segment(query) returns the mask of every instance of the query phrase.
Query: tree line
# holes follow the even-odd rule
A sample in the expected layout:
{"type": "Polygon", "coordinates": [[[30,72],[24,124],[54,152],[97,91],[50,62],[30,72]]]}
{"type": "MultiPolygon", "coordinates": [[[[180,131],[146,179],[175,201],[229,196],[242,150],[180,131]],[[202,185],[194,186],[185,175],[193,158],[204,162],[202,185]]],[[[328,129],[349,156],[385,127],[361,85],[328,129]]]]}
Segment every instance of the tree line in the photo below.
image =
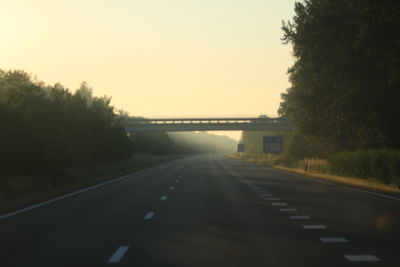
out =
{"type": "Polygon", "coordinates": [[[262,136],[245,132],[241,139],[249,144],[247,154],[252,155],[274,164],[311,169],[336,174],[376,180],[389,184],[400,185],[400,128],[397,117],[400,112],[400,32],[400,2],[396,0],[307,0],[295,3],[295,14],[292,20],[283,22],[282,29],[284,34],[282,41],[286,44],[292,44],[294,63],[288,70],[291,87],[283,94],[278,114],[292,121],[294,128],[293,132],[277,134],[284,135],[284,152],[278,156],[262,155],[262,136]],[[258,144],[258,150],[251,144],[258,144]]]}
{"type": "Polygon", "coordinates": [[[110,104],[111,98],[107,96],[94,97],[91,89],[85,81],[74,93],[58,83],[54,85],[47,85],[43,82],[33,78],[24,71],[0,71],[0,174],[17,174],[52,173],[64,168],[78,167],[84,168],[98,164],[117,162],[127,159],[133,154],[155,154],[160,155],[215,152],[224,148],[213,145],[221,140],[208,134],[208,144],[201,146],[187,140],[195,136],[187,133],[186,140],[180,142],[179,138],[173,137],[164,132],[156,133],[136,133],[128,136],[124,130],[123,121],[126,114],[117,110],[110,104]]]}
{"type": "Polygon", "coordinates": [[[129,156],[131,152],[129,142],[121,123],[110,104],[110,98],[105,96],[101,97],[94,97],[90,88],[85,82],[74,94],[60,84],[49,86],[34,79],[24,71],[0,71],[0,78],[0,171],[4,173],[35,173],[47,170],[51,171],[60,167],[78,166],[82,167],[93,164],[120,160],[129,156]]]}
{"type": "Polygon", "coordinates": [[[382,0],[378,1],[368,0],[307,0],[295,3],[295,15],[291,21],[284,22],[282,27],[284,34],[283,41],[293,46],[294,65],[288,70],[291,86],[283,95],[279,113],[290,118],[296,128],[293,136],[297,141],[296,153],[302,156],[310,155],[325,156],[342,150],[400,149],[400,127],[395,118],[400,112],[400,106],[398,102],[400,98],[400,2],[396,0],[382,0]]]}

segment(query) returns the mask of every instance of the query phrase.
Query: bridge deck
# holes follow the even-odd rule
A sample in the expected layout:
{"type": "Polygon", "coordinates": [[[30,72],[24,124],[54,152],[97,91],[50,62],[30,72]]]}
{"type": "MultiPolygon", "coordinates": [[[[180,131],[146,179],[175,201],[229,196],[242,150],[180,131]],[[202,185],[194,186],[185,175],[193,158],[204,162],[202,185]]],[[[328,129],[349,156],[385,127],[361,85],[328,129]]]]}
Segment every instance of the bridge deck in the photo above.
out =
{"type": "Polygon", "coordinates": [[[251,118],[172,118],[144,119],[130,118],[125,121],[125,130],[129,132],[158,131],[215,131],[246,130],[253,131],[270,130],[281,131],[292,130],[292,125],[287,120],[280,118],[258,118],[255,117],[251,118]]]}

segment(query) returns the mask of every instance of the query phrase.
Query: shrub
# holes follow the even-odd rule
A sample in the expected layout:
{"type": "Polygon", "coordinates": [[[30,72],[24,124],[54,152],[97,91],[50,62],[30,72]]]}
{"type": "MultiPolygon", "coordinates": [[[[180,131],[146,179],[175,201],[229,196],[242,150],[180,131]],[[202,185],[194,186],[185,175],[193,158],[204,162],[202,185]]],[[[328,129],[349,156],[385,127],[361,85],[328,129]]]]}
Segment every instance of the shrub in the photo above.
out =
{"type": "Polygon", "coordinates": [[[365,151],[341,152],[328,157],[330,172],[334,174],[351,176],[379,181],[388,184],[400,184],[400,152],[394,151],[379,151],[375,150],[373,151],[365,151]]]}

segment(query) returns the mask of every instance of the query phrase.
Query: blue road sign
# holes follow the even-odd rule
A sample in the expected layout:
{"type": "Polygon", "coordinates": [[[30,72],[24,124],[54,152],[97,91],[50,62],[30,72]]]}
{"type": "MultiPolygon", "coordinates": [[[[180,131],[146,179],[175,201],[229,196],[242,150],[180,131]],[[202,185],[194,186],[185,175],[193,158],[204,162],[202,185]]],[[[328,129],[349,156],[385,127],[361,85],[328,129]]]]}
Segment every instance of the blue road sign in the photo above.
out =
{"type": "Polygon", "coordinates": [[[266,153],[282,153],[283,149],[283,137],[281,136],[264,136],[263,139],[263,152],[266,153]]]}

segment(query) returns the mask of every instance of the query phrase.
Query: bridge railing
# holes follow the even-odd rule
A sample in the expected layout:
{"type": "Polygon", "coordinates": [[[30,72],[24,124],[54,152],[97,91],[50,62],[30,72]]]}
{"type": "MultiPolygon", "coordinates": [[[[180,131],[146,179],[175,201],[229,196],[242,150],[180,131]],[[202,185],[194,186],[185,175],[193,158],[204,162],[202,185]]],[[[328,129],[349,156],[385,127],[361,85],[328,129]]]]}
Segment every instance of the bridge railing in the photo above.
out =
{"type": "Polygon", "coordinates": [[[260,118],[256,117],[242,118],[231,118],[233,117],[226,118],[220,117],[222,118],[173,118],[175,119],[167,118],[158,118],[154,119],[152,118],[130,118],[126,119],[126,123],[131,124],[203,124],[201,123],[215,124],[224,123],[222,124],[231,123],[269,123],[267,124],[276,123],[283,123],[288,121],[283,118],[279,117],[273,118],[260,118]]]}
{"type": "Polygon", "coordinates": [[[248,117],[246,118],[221,117],[219,118],[173,118],[175,119],[167,118],[127,118],[125,121],[125,130],[129,132],[152,131],[206,131],[245,130],[251,131],[256,130],[291,130],[292,127],[289,121],[281,117],[271,118],[248,117]]]}

